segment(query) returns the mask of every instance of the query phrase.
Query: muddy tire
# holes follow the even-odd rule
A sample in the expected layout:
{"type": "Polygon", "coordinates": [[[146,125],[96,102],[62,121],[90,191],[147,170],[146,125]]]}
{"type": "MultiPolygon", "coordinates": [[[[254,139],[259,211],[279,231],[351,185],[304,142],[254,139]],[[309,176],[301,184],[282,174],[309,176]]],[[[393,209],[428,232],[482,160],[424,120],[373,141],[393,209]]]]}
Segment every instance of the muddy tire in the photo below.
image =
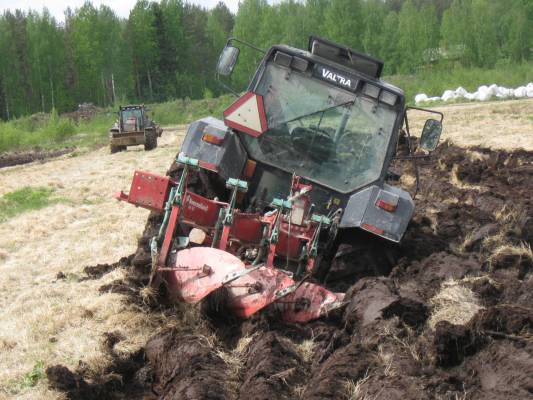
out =
{"type": "Polygon", "coordinates": [[[123,146],[117,145],[119,146],[111,145],[110,146],[110,150],[111,154],[113,154],[122,151],[126,150],[127,146],[123,146]]]}
{"type": "Polygon", "coordinates": [[[320,262],[319,267],[315,275],[317,279],[327,283],[332,283],[341,282],[352,283],[361,278],[367,276],[377,276],[388,275],[396,264],[399,257],[399,249],[395,244],[379,237],[360,230],[350,229],[339,234],[333,256],[330,260],[325,259],[320,262]]]}
{"type": "Polygon", "coordinates": [[[144,147],[145,151],[149,151],[154,149],[157,148],[157,134],[155,130],[153,129],[146,129],[145,132],[145,142],[144,147]]]}

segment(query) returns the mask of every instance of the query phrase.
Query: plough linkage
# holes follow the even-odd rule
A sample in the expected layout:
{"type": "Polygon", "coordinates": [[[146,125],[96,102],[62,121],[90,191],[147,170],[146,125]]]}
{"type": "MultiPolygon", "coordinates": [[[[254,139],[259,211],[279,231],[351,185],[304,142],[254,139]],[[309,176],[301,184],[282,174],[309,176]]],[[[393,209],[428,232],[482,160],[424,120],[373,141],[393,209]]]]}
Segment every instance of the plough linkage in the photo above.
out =
{"type": "MultiPolygon", "coordinates": [[[[226,186],[232,191],[229,203],[208,199],[186,189],[190,172],[198,167],[198,161],[180,154],[176,160],[184,166],[179,182],[174,182],[167,178],[136,170],[129,194],[119,193],[115,198],[164,214],[162,225],[157,236],[151,240],[152,264],[151,284],[157,285],[162,281],[166,283],[169,294],[179,300],[194,303],[198,302],[216,290],[224,288],[228,307],[238,316],[247,317],[270,305],[281,314],[281,318],[288,322],[305,322],[317,318],[342,305],[344,294],[332,292],[319,285],[306,281],[303,272],[311,273],[315,263],[317,243],[320,231],[332,223],[326,216],[311,215],[304,221],[293,218],[292,209],[294,204],[309,205],[307,194],[312,187],[299,184],[299,178],[293,179],[290,199],[274,199],[271,212],[264,215],[242,212],[236,208],[238,193],[247,191],[247,182],[229,178],[226,186]],[[293,273],[274,267],[275,259],[296,262],[299,266],[295,278],[293,273]],[[192,230],[188,238],[176,236],[179,225],[189,226],[192,230]],[[251,253],[240,258],[235,255],[243,248],[249,249],[251,253]],[[176,240],[189,247],[174,252],[176,240]],[[202,233],[193,242],[190,238],[194,229],[202,233]],[[291,226],[298,226],[297,234],[291,234],[291,226]]],[[[308,209],[298,211],[302,217],[308,209]]]]}

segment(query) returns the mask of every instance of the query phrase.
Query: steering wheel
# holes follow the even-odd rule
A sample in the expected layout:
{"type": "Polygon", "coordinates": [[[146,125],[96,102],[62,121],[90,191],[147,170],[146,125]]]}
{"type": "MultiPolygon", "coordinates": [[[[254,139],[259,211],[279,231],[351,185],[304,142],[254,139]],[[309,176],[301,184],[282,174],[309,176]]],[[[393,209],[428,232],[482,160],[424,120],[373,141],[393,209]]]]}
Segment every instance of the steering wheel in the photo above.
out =
{"type": "Polygon", "coordinates": [[[324,131],[320,129],[314,129],[306,127],[295,127],[291,133],[291,140],[294,147],[303,152],[307,153],[310,158],[317,162],[323,162],[329,160],[335,154],[335,144],[332,138],[324,131]]]}

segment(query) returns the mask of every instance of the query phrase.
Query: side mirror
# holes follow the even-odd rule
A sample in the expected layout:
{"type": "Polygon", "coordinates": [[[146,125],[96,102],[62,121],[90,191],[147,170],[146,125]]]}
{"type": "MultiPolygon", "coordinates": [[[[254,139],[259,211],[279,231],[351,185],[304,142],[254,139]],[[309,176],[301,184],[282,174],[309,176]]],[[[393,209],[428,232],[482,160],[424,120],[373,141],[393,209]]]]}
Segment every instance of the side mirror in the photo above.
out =
{"type": "Polygon", "coordinates": [[[217,73],[223,76],[228,76],[232,73],[238,59],[239,53],[240,53],[240,49],[234,46],[226,45],[223,50],[219,58],[217,66],[217,73]]]}
{"type": "Polygon", "coordinates": [[[430,152],[435,150],[438,144],[442,131],[442,124],[440,121],[433,119],[428,119],[425,124],[421,136],[420,141],[419,148],[430,152]]]}

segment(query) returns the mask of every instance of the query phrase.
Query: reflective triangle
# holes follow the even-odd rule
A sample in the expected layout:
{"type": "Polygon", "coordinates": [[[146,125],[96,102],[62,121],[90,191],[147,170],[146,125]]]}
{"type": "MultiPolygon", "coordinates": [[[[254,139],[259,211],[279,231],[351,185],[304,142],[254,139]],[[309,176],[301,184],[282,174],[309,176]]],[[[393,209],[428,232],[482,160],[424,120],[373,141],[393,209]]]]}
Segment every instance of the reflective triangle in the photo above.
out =
{"type": "Polygon", "coordinates": [[[224,121],[227,126],[232,128],[249,134],[255,137],[259,136],[267,130],[267,125],[262,96],[251,92],[247,92],[224,111],[224,121]]]}

